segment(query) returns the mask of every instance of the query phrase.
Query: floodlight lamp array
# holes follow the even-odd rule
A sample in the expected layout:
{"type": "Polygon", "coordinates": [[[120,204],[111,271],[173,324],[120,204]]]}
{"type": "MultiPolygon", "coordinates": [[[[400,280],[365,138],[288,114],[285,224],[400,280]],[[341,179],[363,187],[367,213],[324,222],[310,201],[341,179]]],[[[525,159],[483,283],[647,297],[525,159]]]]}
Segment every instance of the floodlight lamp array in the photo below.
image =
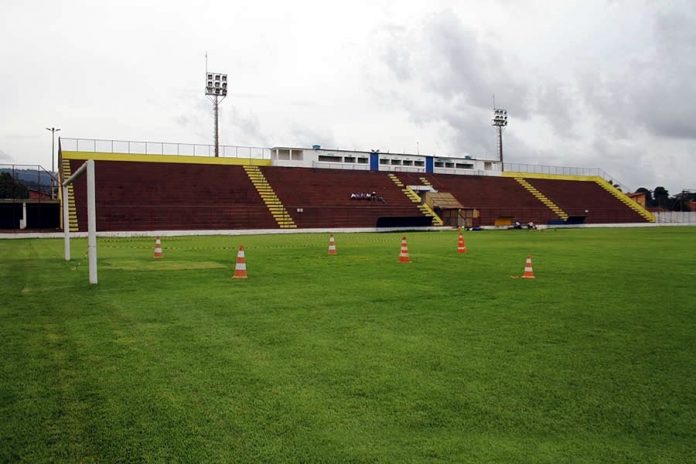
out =
{"type": "Polygon", "coordinates": [[[227,74],[213,73],[210,72],[206,74],[206,95],[213,96],[218,96],[225,97],[227,94],[227,74]]]}
{"type": "Polygon", "coordinates": [[[494,109],[494,110],[493,126],[504,127],[502,126],[507,126],[508,121],[507,110],[503,109],[494,109]]]}

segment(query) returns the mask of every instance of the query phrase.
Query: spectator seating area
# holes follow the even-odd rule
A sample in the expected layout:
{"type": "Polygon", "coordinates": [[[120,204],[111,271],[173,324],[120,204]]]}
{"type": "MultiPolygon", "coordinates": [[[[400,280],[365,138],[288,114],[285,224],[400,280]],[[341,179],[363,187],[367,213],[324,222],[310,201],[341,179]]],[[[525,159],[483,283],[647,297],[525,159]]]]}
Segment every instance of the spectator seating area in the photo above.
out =
{"type": "Polygon", "coordinates": [[[385,173],[364,171],[270,167],[263,167],[262,171],[293,218],[299,228],[335,227],[375,227],[379,218],[400,217],[420,217],[423,213],[391,181],[385,173]],[[357,192],[378,192],[385,201],[357,201],[350,195],[357,192]]]}
{"type": "Polygon", "coordinates": [[[533,222],[540,225],[559,218],[553,212],[535,198],[512,178],[492,176],[484,176],[434,175],[399,174],[399,178],[408,185],[424,185],[421,178],[425,178],[435,190],[450,193],[464,206],[478,209],[480,213],[480,225],[494,225],[497,218],[507,218],[524,223],[533,222]]]}
{"type": "Polygon", "coordinates": [[[552,198],[554,202],[571,216],[584,217],[584,223],[609,223],[646,222],[639,214],[627,207],[616,198],[611,195],[598,184],[592,181],[569,181],[549,179],[529,179],[527,180],[548,197],[552,198]]]}
{"type": "MultiPolygon", "coordinates": [[[[256,229],[277,228],[276,222],[241,166],[158,163],[96,161],[97,229],[113,231],[243,229],[256,229]]],[[[74,183],[79,231],[87,231],[86,177],[83,176],[74,183]]],[[[71,160],[71,169],[73,173],[84,161],[71,160]]]]}
{"type": "MultiPolygon", "coordinates": [[[[97,230],[105,231],[274,229],[279,227],[269,210],[241,165],[226,165],[96,160],[97,230]]],[[[423,218],[423,213],[384,172],[262,166],[261,171],[298,228],[330,228],[375,227],[381,224],[398,224],[423,218]],[[383,201],[362,201],[350,196],[362,192],[377,192],[383,201]]],[[[475,208],[480,212],[479,223],[484,226],[493,225],[502,217],[523,223],[543,224],[560,221],[560,217],[511,177],[403,173],[397,171],[396,175],[404,185],[425,187],[452,194],[465,208],[475,208]]],[[[583,218],[588,223],[646,222],[643,218],[593,181],[544,179],[531,178],[526,180],[571,216],[583,218]]],[[[86,182],[84,177],[77,180],[74,187],[79,230],[84,232],[87,227],[86,182]]],[[[75,171],[84,161],[71,159],[71,172],[75,171]]]]}

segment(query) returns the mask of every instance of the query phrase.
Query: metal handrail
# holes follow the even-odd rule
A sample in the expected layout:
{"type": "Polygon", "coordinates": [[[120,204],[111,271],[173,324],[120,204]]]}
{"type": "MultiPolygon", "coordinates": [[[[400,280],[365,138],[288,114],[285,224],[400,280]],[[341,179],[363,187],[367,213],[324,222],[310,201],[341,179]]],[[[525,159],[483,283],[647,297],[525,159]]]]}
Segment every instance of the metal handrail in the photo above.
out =
{"type": "Polygon", "coordinates": [[[571,167],[547,165],[522,164],[518,163],[506,163],[504,165],[504,171],[523,172],[541,174],[563,175],[584,176],[593,176],[600,177],[624,191],[629,191],[626,185],[618,181],[616,177],[611,175],[602,169],[598,168],[589,168],[571,167]]]}
{"type": "Polygon", "coordinates": [[[19,170],[26,171],[35,171],[37,177],[36,182],[36,186],[43,192],[41,180],[41,174],[44,173],[50,178],[51,184],[48,188],[50,189],[50,195],[55,199],[56,190],[59,180],[57,175],[48,171],[40,165],[32,164],[1,163],[0,163],[0,172],[8,172],[16,181],[18,178],[15,171],[19,170]]]}
{"type": "MultiPolygon", "coordinates": [[[[214,145],[176,142],[162,142],[104,139],[66,138],[61,137],[59,141],[61,150],[65,151],[115,153],[155,155],[200,156],[214,156],[214,145]]],[[[219,151],[220,157],[250,158],[271,159],[271,147],[224,145],[219,145],[219,151]]]]}
{"type": "MultiPolygon", "coordinates": [[[[66,138],[60,137],[59,146],[64,151],[91,151],[95,152],[158,155],[198,156],[214,157],[215,149],[214,145],[170,142],[132,141],[126,140],[104,139],[66,138]]],[[[624,191],[630,190],[614,176],[599,168],[589,168],[513,163],[503,163],[504,170],[530,173],[564,175],[587,176],[596,176],[604,179],[624,191]]],[[[220,157],[240,158],[271,159],[272,148],[268,147],[250,146],[220,145],[219,150],[220,157]]],[[[421,168],[407,169],[396,169],[392,166],[391,170],[399,170],[417,172],[423,172],[421,168]]],[[[328,167],[329,163],[321,162],[316,167],[328,167]]]]}
{"type": "Polygon", "coordinates": [[[17,168],[28,170],[29,169],[35,169],[38,171],[42,171],[49,176],[55,180],[58,180],[57,176],[44,168],[40,165],[34,164],[27,164],[5,163],[0,163],[0,169],[9,169],[13,170],[17,168]]]}

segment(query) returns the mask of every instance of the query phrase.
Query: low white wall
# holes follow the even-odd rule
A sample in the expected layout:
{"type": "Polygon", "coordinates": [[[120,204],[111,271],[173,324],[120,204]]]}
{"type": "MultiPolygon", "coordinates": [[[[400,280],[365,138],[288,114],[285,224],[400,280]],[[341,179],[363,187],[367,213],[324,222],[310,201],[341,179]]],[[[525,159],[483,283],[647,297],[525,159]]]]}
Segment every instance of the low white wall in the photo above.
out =
{"type": "MultiPolygon", "coordinates": [[[[364,232],[394,232],[417,231],[432,231],[453,230],[449,227],[397,227],[393,228],[323,228],[301,229],[260,229],[238,230],[178,230],[168,231],[164,230],[156,231],[129,231],[107,232],[97,232],[97,237],[121,237],[125,238],[138,237],[150,237],[197,236],[227,235],[231,236],[254,235],[286,234],[309,233],[341,233],[364,232]]],[[[64,234],[60,232],[53,232],[43,233],[36,232],[32,233],[18,233],[6,234],[0,233],[0,239],[22,239],[45,238],[64,238],[64,234]]],[[[77,232],[69,234],[71,238],[87,238],[87,232],[77,232]]]]}
{"type": "Polygon", "coordinates": [[[673,212],[661,212],[655,213],[656,219],[658,223],[663,224],[696,224],[696,212],[673,212]]]}
{"type": "MultiPolygon", "coordinates": [[[[199,230],[183,231],[179,230],[169,231],[143,231],[97,232],[97,237],[155,237],[178,236],[247,235],[289,234],[306,233],[335,233],[370,232],[443,231],[454,230],[456,227],[434,227],[376,228],[339,228],[295,229],[262,229],[240,230],[199,230]]],[[[567,225],[537,225],[538,229],[591,228],[615,228],[696,226],[696,223],[665,223],[661,224],[653,223],[620,223],[616,224],[589,224],[567,225]]],[[[7,239],[61,238],[65,235],[61,232],[54,232],[42,233],[38,232],[26,233],[0,233],[0,240],[7,239]]],[[[509,230],[509,227],[483,226],[480,229],[489,230],[509,230]]],[[[87,238],[87,232],[71,233],[71,238],[87,238]]]]}

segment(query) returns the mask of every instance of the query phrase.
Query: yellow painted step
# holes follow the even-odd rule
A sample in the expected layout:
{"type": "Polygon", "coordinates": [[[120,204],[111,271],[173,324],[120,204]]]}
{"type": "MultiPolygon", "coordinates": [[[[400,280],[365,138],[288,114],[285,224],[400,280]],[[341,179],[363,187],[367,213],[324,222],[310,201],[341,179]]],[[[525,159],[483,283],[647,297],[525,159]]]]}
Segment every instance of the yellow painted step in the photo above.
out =
{"type": "Polygon", "coordinates": [[[595,181],[595,182],[627,206],[632,209],[649,222],[656,222],[656,218],[655,215],[644,208],[608,182],[599,176],[595,181]]]}
{"type": "Polygon", "coordinates": [[[280,200],[258,166],[244,166],[245,172],[259,194],[266,207],[280,228],[296,228],[293,219],[285,208],[280,200]]]}
{"type": "Polygon", "coordinates": [[[568,214],[557,205],[553,201],[547,197],[526,180],[520,177],[513,178],[524,188],[529,192],[537,199],[541,202],[562,219],[565,220],[568,218],[568,214]]]}

